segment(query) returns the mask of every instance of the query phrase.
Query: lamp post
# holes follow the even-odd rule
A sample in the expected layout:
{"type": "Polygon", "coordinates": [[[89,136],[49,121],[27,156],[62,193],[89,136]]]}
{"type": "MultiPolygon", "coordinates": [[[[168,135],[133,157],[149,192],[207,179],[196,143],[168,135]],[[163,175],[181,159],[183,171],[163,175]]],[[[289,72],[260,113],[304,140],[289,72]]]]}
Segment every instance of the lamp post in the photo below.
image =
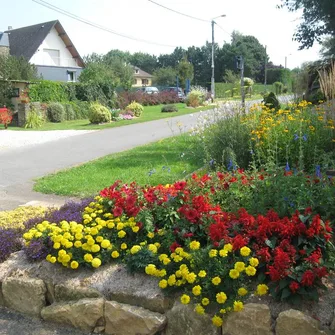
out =
{"type": "Polygon", "coordinates": [[[211,20],[212,32],[212,62],[211,66],[212,70],[211,83],[211,93],[212,101],[214,101],[215,95],[215,81],[214,74],[215,76],[214,67],[214,54],[215,50],[214,39],[214,26],[215,22],[214,20],[221,17],[226,17],[226,15],[224,14],[214,18],[211,20]]]}
{"type": "Polygon", "coordinates": [[[287,56],[285,56],[285,70],[287,67],[287,61],[288,56],[289,56],[293,54],[290,54],[287,56]]]}

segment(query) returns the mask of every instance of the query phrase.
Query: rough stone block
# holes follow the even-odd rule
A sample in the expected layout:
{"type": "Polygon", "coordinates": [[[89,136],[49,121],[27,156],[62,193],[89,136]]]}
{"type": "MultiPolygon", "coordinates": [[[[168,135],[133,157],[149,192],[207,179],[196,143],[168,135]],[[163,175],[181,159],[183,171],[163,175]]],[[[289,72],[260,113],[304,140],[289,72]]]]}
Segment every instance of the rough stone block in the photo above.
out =
{"type": "Polygon", "coordinates": [[[87,298],[101,298],[102,294],[98,291],[94,289],[87,287],[82,287],[65,285],[59,284],[61,285],[55,285],[55,301],[59,302],[60,301],[74,301],[87,298]]]}

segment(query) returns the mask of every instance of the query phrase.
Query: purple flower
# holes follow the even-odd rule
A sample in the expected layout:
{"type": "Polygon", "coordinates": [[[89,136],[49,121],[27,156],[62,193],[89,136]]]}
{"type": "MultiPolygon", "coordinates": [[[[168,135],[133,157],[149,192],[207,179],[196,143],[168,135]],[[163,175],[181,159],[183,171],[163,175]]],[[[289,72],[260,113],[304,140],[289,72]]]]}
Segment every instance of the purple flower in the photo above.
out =
{"type": "Polygon", "coordinates": [[[306,141],[308,140],[306,139],[308,139],[306,134],[305,133],[302,137],[303,140],[306,141]]]}
{"type": "Polygon", "coordinates": [[[0,263],[3,262],[9,257],[11,253],[21,250],[22,246],[21,238],[22,236],[22,230],[18,229],[0,229],[0,263]]]}
{"type": "Polygon", "coordinates": [[[34,239],[30,241],[29,245],[24,247],[23,250],[30,261],[37,261],[45,259],[48,254],[52,251],[52,247],[53,243],[48,236],[45,240],[41,238],[39,239],[34,239]]]}
{"type": "Polygon", "coordinates": [[[295,141],[299,139],[299,138],[298,134],[294,134],[294,139],[295,141]]]}
{"type": "Polygon", "coordinates": [[[321,179],[322,175],[321,173],[321,169],[320,165],[316,165],[316,168],[315,173],[316,177],[321,179]]]}
{"type": "Polygon", "coordinates": [[[287,162],[285,167],[285,171],[288,171],[286,172],[290,171],[290,167],[288,162],[287,162]]]}

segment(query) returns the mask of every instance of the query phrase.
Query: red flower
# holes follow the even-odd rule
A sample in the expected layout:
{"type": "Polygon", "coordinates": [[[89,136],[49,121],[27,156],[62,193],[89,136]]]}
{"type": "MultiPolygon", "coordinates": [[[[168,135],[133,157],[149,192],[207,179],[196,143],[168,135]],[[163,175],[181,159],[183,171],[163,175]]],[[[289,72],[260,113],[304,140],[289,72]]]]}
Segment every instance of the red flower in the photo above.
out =
{"type": "Polygon", "coordinates": [[[235,250],[237,250],[243,247],[244,246],[246,246],[248,242],[248,240],[240,235],[238,235],[234,237],[232,241],[234,251],[235,250]]]}
{"type": "Polygon", "coordinates": [[[113,213],[114,217],[118,217],[122,215],[123,211],[123,209],[119,207],[115,207],[113,210],[113,213]]]}
{"type": "Polygon", "coordinates": [[[311,270],[306,270],[303,275],[302,277],[301,284],[304,286],[312,286],[314,282],[315,276],[314,272],[311,270]]]}
{"type": "Polygon", "coordinates": [[[328,271],[326,267],[322,266],[324,267],[318,268],[316,268],[315,271],[316,275],[318,278],[322,278],[328,275],[328,271]]]}
{"type": "Polygon", "coordinates": [[[176,249],[177,248],[182,246],[176,242],[174,242],[174,243],[170,245],[170,248],[171,252],[174,252],[176,249]]]}
{"type": "Polygon", "coordinates": [[[305,259],[308,262],[312,264],[318,264],[320,260],[320,259],[322,256],[320,248],[319,247],[316,251],[312,252],[310,256],[305,259]]]}
{"type": "Polygon", "coordinates": [[[290,283],[289,287],[292,293],[294,293],[298,290],[300,286],[299,285],[297,282],[294,281],[290,283]]]}

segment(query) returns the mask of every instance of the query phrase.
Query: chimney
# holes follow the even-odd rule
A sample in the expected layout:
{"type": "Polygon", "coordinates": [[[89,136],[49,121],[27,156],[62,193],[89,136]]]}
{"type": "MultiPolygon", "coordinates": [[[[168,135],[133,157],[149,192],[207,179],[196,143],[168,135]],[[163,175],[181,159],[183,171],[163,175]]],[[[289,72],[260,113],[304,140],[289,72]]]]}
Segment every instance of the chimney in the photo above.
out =
{"type": "Polygon", "coordinates": [[[12,30],[12,26],[8,26],[8,30],[12,30]]]}

